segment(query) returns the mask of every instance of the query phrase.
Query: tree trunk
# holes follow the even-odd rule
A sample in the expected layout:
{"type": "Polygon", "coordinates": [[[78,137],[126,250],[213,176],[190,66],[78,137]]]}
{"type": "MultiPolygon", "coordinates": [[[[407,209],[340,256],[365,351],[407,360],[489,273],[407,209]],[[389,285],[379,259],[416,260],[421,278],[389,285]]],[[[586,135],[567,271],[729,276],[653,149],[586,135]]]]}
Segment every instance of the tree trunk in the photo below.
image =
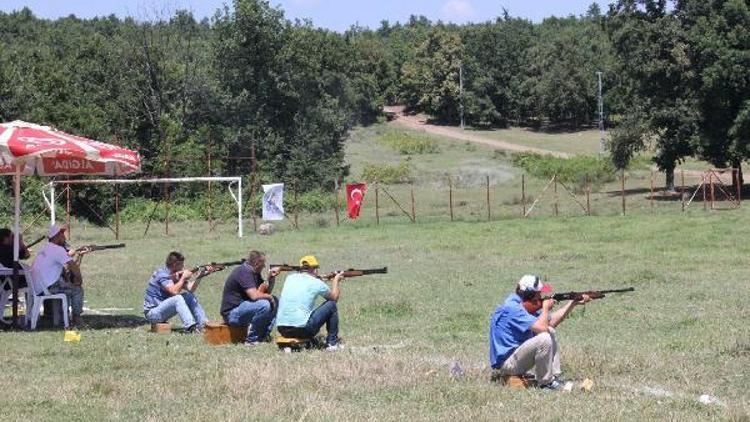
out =
{"type": "Polygon", "coordinates": [[[743,173],[740,160],[732,161],[732,166],[737,170],[737,174],[736,179],[734,176],[732,181],[733,185],[733,190],[736,192],[741,191],[741,189],[744,184],[744,180],[743,173]],[[739,186],[736,185],[739,183],[739,186]]]}
{"type": "Polygon", "coordinates": [[[666,191],[669,193],[674,193],[676,192],[675,185],[675,177],[674,168],[667,168],[669,169],[665,169],[666,182],[666,191]]]}

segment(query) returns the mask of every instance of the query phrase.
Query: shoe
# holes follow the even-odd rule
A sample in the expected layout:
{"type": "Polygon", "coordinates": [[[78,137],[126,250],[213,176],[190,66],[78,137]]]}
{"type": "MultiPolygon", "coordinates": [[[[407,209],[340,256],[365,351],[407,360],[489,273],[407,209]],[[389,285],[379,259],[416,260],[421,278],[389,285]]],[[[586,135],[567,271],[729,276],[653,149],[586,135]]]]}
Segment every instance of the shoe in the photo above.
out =
{"type": "Polygon", "coordinates": [[[200,327],[196,324],[194,324],[188,327],[189,328],[184,329],[183,333],[188,334],[201,333],[202,331],[201,327],[200,327]]]}
{"type": "Polygon", "coordinates": [[[561,391],[565,388],[565,384],[553,379],[553,381],[547,384],[539,386],[540,389],[552,391],[561,391]]]}
{"type": "Polygon", "coordinates": [[[339,344],[332,344],[334,345],[329,345],[325,347],[325,351],[331,352],[336,351],[343,349],[343,345],[339,344]]]}
{"type": "Polygon", "coordinates": [[[243,343],[245,347],[251,348],[257,346],[262,345],[262,342],[260,341],[246,341],[243,343]]]}

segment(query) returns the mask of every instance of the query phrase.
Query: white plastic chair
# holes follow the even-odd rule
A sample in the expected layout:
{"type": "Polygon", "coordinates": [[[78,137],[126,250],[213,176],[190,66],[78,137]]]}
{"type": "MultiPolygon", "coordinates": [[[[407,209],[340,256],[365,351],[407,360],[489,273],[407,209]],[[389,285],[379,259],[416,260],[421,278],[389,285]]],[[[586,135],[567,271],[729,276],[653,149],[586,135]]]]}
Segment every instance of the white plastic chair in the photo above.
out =
{"type": "MultiPolygon", "coordinates": [[[[56,294],[51,294],[46,288],[41,292],[36,292],[36,276],[31,267],[21,264],[26,276],[28,286],[32,303],[26,305],[31,307],[29,313],[27,309],[27,321],[30,325],[30,330],[35,330],[41,311],[42,306],[45,301],[57,300],[61,300],[61,307],[65,329],[69,327],[68,312],[68,304],[67,297],[64,293],[56,294]]],[[[58,321],[57,316],[57,309],[53,305],[53,324],[57,325],[58,321]]]]}
{"type": "MultiPolygon", "coordinates": [[[[10,324],[10,320],[4,317],[4,312],[5,306],[9,303],[12,292],[12,270],[3,266],[0,266],[0,319],[3,323],[10,324]]],[[[17,289],[19,297],[23,296],[25,299],[24,303],[28,313],[30,295],[27,287],[17,289]]]]}

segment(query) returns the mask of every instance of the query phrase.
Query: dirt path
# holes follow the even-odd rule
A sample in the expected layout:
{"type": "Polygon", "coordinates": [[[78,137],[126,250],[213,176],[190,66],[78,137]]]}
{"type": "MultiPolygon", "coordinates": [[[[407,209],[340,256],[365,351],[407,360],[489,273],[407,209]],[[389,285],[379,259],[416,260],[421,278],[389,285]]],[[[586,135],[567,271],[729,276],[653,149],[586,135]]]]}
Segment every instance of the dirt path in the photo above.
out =
{"type": "Polygon", "coordinates": [[[545,155],[550,155],[563,158],[569,158],[570,154],[558,151],[549,150],[515,144],[484,137],[473,132],[453,127],[428,124],[424,115],[414,115],[404,114],[403,110],[404,106],[389,106],[384,108],[385,113],[395,116],[391,123],[404,126],[411,129],[420,130],[433,134],[458,140],[480,144],[501,150],[516,152],[530,152],[545,155]]]}

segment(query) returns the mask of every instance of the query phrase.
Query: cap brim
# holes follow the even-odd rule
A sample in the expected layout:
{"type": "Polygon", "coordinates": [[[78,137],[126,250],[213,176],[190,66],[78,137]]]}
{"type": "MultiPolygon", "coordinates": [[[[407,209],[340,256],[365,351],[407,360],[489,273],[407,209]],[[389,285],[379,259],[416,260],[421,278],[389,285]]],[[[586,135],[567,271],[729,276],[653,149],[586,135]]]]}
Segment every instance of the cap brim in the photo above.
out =
{"type": "Polygon", "coordinates": [[[553,291],[553,287],[549,284],[543,284],[540,290],[538,291],[541,293],[549,293],[553,291]]]}

